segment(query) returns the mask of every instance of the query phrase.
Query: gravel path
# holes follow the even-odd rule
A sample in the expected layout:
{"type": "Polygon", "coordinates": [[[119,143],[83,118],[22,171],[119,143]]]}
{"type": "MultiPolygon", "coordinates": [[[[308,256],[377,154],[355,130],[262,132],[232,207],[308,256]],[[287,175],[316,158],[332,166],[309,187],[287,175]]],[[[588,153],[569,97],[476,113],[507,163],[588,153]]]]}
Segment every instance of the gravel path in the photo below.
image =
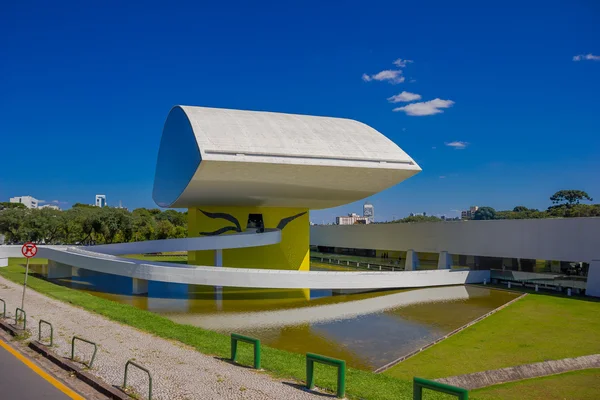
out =
{"type": "MultiPolygon", "coordinates": [[[[52,323],[54,327],[54,352],[70,358],[70,340],[75,335],[97,342],[99,348],[91,372],[111,385],[122,385],[124,366],[127,360],[134,359],[153,373],[153,399],[187,399],[307,399],[322,398],[324,394],[312,394],[299,388],[297,382],[280,380],[251,369],[235,366],[199,352],[181,343],[164,339],[112,321],[74,306],[47,297],[28,288],[25,309],[27,313],[27,327],[36,339],[39,317],[52,323]]],[[[14,310],[21,302],[22,287],[0,276],[0,297],[7,302],[7,315],[14,316],[14,310]]],[[[147,379],[144,373],[131,368],[129,379],[134,390],[147,398],[147,379]]],[[[88,360],[92,353],[91,346],[77,342],[76,357],[88,360]]]]}

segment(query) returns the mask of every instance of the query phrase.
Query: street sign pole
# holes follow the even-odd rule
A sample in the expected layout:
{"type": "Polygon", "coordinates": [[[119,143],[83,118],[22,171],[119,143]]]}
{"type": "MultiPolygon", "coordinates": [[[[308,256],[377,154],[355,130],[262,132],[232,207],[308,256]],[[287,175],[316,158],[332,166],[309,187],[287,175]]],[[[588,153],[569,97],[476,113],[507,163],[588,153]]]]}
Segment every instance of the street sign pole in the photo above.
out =
{"type": "Polygon", "coordinates": [[[28,274],[29,266],[29,262],[30,258],[28,256],[26,266],[26,271],[24,281],[22,297],[21,309],[24,309],[24,305],[25,295],[26,291],[28,274]]]}
{"type": "Polygon", "coordinates": [[[24,303],[27,284],[28,273],[29,267],[30,258],[35,256],[37,253],[37,246],[31,242],[26,242],[22,247],[22,254],[27,258],[26,271],[24,279],[22,298],[21,309],[24,310],[24,303]]]}

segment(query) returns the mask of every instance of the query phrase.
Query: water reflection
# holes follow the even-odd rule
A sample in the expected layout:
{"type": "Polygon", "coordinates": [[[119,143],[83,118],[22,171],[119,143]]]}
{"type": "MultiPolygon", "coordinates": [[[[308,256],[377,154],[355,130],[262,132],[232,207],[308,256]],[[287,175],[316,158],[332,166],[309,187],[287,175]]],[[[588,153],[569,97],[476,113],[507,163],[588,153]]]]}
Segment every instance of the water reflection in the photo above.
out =
{"type": "Polygon", "coordinates": [[[70,279],[59,279],[54,282],[99,296],[160,314],[174,321],[226,333],[236,332],[260,338],[262,342],[271,346],[300,353],[313,352],[345,359],[350,366],[372,370],[388,363],[434,340],[515,298],[517,294],[477,287],[458,286],[387,291],[347,295],[333,295],[331,290],[303,290],[259,289],[199,286],[149,281],[148,295],[131,295],[132,281],[128,278],[78,269],[77,275],[70,279]]]}

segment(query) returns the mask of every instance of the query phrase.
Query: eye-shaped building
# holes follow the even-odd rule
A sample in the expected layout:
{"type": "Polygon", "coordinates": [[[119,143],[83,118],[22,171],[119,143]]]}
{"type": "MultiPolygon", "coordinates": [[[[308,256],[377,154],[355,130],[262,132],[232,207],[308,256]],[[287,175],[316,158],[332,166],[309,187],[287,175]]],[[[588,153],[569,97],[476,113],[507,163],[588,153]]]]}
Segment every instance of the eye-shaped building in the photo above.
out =
{"type": "MultiPolygon", "coordinates": [[[[186,106],[176,106],[170,111],[164,126],[158,157],[153,194],[154,201],[161,207],[189,208],[189,236],[216,235],[249,230],[278,228],[283,230],[281,243],[268,246],[223,250],[222,266],[234,267],[309,270],[309,227],[308,210],[334,207],[360,200],[386,189],[420,172],[421,168],[396,144],[374,129],[360,122],[347,119],[289,114],[186,106]]],[[[214,252],[196,251],[189,254],[190,264],[215,265],[214,252]]]]}

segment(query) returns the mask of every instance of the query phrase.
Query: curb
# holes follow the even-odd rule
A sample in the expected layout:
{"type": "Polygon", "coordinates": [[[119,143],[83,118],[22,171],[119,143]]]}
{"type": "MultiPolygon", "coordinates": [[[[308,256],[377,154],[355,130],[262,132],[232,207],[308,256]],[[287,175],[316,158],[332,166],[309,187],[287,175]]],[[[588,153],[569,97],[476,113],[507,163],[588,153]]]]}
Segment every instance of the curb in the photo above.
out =
{"type": "Polygon", "coordinates": [[[120,390],[108,384],[86,371],[70,360],[59,356],[50,351],[48,347],[36,341],[31,341],[28,345],[29,347],[63,369],[69,372],[74,372],[78,379],[86,383],[100,393],[111,399],[118,400],[130,400],[129,396],[120,390]]]}
{"type": "Polygon", "coordinates": [[[0,328],[4,330],[10,334],[12,336],[18,336],[22,330],[20,330],[9,324],[3,320],[0,319],[0,328]]]}

